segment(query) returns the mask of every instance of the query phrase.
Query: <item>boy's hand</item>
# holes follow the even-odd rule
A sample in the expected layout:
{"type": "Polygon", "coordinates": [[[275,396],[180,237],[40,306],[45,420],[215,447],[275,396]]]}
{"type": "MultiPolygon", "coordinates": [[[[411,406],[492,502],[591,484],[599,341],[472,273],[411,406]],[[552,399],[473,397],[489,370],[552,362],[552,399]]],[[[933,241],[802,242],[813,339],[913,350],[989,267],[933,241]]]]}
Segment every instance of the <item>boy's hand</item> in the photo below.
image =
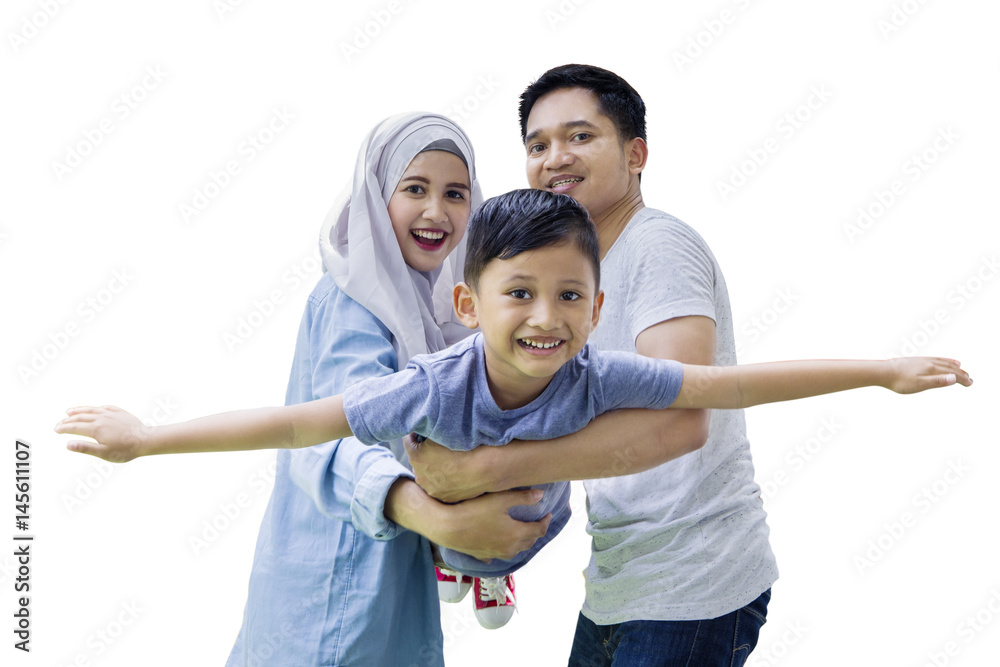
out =
{"type": "Polygon", "coordinates": [[[74,440],[66,444],[68,450],[92,455],[110,462],[123,463],[143,455],[145,446],[151,429],[143,424],[139,419],[129,413],[114,406],[91,407],[85,406],[67,409],[68,417],[59,422],[54,429],[57,433],[81,435],[92,438],[98,442],[74,440]]]}
{"type": "Polygon", "coordinates": [[[898,393],[905,394],[916,393],[928,389],[947,386],[957,383],[967,386],[971,385],[972,381],[967,372],[962,369],[959,361],[951,359],[931,357],[902,357],[888,360],[890,371],[884,386],[898,393]]]}

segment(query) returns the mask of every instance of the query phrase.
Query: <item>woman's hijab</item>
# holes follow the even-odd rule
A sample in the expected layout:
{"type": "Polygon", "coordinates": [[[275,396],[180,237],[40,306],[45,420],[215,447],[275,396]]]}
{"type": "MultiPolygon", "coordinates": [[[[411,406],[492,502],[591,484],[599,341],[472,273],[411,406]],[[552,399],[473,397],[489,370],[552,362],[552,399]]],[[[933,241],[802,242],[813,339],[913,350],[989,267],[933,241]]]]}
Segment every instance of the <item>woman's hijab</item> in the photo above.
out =
{"type": "Polygon", "coordinates": [[[415,355],[437,351],[467,335],[469,331],[457,321],[452,308],[452,287],[462,279],[466,250],[465,236],[439,268],[432,272],[420,272],[405,265],[388,213],[387,205],[403,174],[416,155],[427,150],[445,150],[461,158],[469,170],[472,212],[482,203],[482,194],[476,177],[473,148],[465,133],[450,118],[430,113],[411,113],[391,117],[378,124],[367,137],[359,152],[352,182],[339,197],[327,217],[320,234],[320,249],[325,271],[329,272],[339,288],[378,318],[392,333],[400,370],[415,355]]]}

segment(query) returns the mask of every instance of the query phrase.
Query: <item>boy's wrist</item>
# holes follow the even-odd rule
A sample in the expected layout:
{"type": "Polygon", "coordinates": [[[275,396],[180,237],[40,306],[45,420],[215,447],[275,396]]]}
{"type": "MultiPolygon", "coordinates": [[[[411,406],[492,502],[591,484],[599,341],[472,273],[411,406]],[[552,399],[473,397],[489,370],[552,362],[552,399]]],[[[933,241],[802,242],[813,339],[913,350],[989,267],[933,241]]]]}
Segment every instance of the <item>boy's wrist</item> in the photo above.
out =
{"type": "Polygon", "coordinates": [[[148,426],[141,424],[133,429],[133,436],[135,440],[134,450],[136,458],[154,455],[162,453],[174,453],[169,451],[164,451],[165,443],[157,436],[161,435],[162,427],[148,426]]]}
{"type": "Polygon", "coordinates": [[[892,358],[888,360],[882,360],[873,362],[876,366],[877,370],[876,377],[876,381],[877,385],[887,389],[892,389],[894,383],[897,375],[897,366],[892,358]]]}

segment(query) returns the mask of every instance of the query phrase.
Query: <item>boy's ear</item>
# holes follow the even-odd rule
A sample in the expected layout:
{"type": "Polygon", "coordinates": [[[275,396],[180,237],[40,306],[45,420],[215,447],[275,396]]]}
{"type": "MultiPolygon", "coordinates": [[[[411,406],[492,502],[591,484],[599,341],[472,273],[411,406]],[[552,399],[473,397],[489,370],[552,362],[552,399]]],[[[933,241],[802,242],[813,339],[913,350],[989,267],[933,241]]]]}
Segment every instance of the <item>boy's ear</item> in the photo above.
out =
{"type": "Polygon", "coordinates": [[[471,288],[466,282],[460,282],[453,288],[453,307],[460,321],[464,325],[471,330],[479,327],[474,296],[471,288]]]}
{"type": "Polygon", "coordinates": [[[592,319],[592,328],[596,327],[599,321],[600,311],[603,306],[604,296],[604,292],[600,291],[597,296],[594,302],[593,312],[592,319]]]}

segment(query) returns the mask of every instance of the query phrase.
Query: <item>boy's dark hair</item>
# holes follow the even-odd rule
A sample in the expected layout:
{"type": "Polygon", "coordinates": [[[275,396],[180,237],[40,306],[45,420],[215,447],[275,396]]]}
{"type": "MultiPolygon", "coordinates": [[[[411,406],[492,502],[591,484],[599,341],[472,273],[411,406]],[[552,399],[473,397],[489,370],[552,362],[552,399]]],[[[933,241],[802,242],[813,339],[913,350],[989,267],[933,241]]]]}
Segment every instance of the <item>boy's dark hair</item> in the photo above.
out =
{"type": "Polygon", "coordinates": [[[522,143],[526,138],[528,117],[533,106],[539,98],[553,91],[569,88],[581,88],[591,91],[598,99],[600,111],[613,121],[622,143],[638,137],[646,141],[645,105],[638,93],[622,78],[613,72],[592,65],[566,64],[549,70],[527,87],[520,97],[519,114],[522,143]]]}
{"type": "Polygon", "coordinates": [[[495,259],[509,259],[526,251],[560,244],[567,241],[574,242],[589,260],[593,268],[596,290],[600,285],[600,255],[597,231],[585,208],[568,195],[533,189],[518,189],[486,200],[469,218],[467,236],[467,253],[464,269],[464,279],[475,290],[478,286],[479,278],[489,262],[495,259]]]}

